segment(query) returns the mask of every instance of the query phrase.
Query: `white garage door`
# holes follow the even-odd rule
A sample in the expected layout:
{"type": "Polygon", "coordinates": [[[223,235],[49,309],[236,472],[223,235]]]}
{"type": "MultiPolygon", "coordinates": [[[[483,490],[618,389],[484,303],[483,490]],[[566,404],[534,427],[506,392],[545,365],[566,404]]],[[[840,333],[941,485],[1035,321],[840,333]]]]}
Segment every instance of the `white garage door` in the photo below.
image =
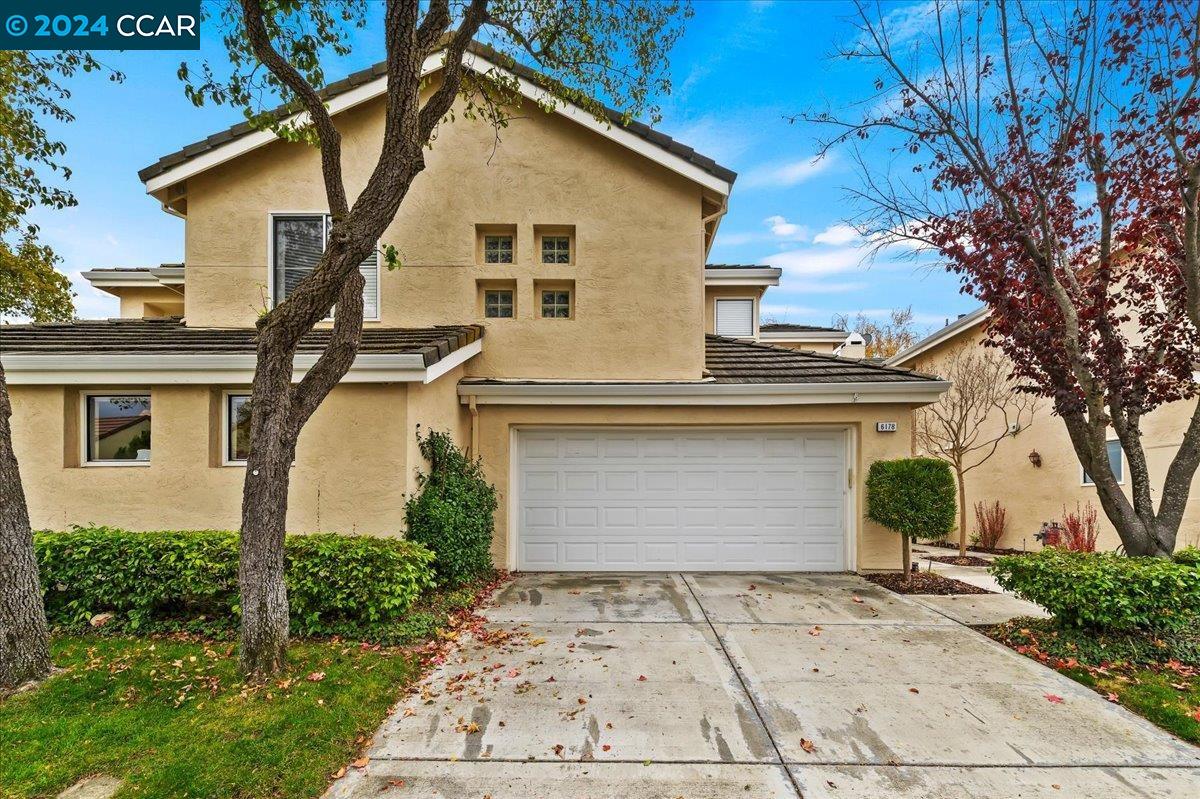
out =
{"type": "Polygon", "coordinates": [[[846,436],[845,431],[765,429],[597,429],[523,430],[518,433],[517,563],[521,570],[637,571],[686,570],[794,570],[837,571],[846,569],[846,436]]]}

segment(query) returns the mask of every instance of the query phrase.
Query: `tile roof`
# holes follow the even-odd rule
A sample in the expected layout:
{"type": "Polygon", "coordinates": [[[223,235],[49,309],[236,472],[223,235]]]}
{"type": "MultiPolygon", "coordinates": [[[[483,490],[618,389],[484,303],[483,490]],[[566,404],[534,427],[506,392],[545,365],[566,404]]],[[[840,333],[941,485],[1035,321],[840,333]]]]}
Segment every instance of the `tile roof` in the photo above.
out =
{"type": "Polygon", "coordinates": [[[820,332],[839,333],[845,335],[848,331],[838,328],[788,323],[764,323],[760,325],[760,332],[820,332]]]}
{"type": "MultiPolygon", "coordinates": [[[[256,330],[252,328],[221,329],[186,327],[179,317],[157,319],[83,320],[67,323],[0,325],[0,350],[7,355],[22,354],[66,355],[79,354],[154,355],[159,354],[254,354],[256,350],[256,330]]],[[[482,337],[485,330],[476,324],[423,328],[365,328],[359,354],[421,354],[427,367],[454,351],[482,337]]],[[[328,342],[330,330],[314,330],[304,337],[298,350],[302,353],[320,353],[328,342]]]]}
{"type": "Polygon", "coordinates": [[[707,334],[705,345],[705,361],[707,370],[718,383],[825,383],[936,382],[938,378],[904,369],[889,367],[837,356],[743,341],[707,334]]]}
{"type": "MultiPolygon", "coordinates": [[[[612,125],[628,131],[722,180],[732,183],[736,178],[735,172],[718,164],[712,159],[641,122],[633,121],[626,122],[619,111],[606,106],[602,109],[612,125]]],[[[139,179],[145,182],[193,158],[256,131],[248,122],[242,122],[163,157],[153,164],[139,171],[139,179]]],[[[386,75],[386,62],[379,62],[371,67],[351,74],[322,88],[318,93],[326,101],[386,75]]],[[[544,88],[548,82],[547,77],[522,64],[514,63],[509,71],[544,88]]],[[[473,41],[468,47],[468,51],[490,60],[500,56],[492,47],[473,41]]],[[[286,107],[280,106],[268,113],[280,117],[291,114],[286,107]]]]}

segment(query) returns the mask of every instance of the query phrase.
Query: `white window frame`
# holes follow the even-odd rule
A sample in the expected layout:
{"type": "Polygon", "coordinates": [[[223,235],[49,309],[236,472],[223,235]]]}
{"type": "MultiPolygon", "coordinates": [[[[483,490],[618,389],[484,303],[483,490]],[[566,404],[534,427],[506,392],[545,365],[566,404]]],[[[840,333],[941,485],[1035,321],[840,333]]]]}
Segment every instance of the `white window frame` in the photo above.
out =
{"type": "MultiPolygon", "coordinates": [[[[80,448],[80,466],[85,468],[106,467],[138,467],[145,468],[151,465],[153,458],[152,451],[150,460],[89,460],[89,445],[90,427],[89,423],[90,397],[148,397],[153,408],[152,390],[148,389],[142,391],[120,391],[84,390],[79,393],[80,417],[80,434],[79,438],[80,448]]],[[[151,428],[153,425],[153,410],[151,410],[151,428]]],[[[153,432],[151,438],[151,451],[153,447],[153,432]]]]}
{"type": "Polygon", "coordinates": [[[246,467],[247,461],[234,459],[230,457],[232,449],[232,437],[230,407],[231,397],[250,397],[250,388],[233,390],[224,390],[221,394],[221,412],[220,416],[222,429],[221,438],[221,445],[222,449],[221,460],[222,466],[246,467]]]}
{"type": "MultiPolygon", "coordinates": [[[[1127,468],[1127,459],[1118,438],[1108,438],[1106,441],[1106,447],[1113,443],[1117,443],[1119,453],[1120,479],[1116,480],[1118,485],[1124,485],[1127,468]]],[[[1095,482],[1089,478],[1081,463],[1080,468],[1080,485],[1086,487],[1095,487],[1095,482]]]]}
{"type": "MultiPolygon", "coordinates": [[[[317,216],[327,217],[331,213],[327,210],[270,210],[268,214],[267,237],[267,284],[266,282],[268,308],[275,308],[274,291],[274,226],[276,217],[317,216]]],[[[382,315],[382,263],[381,240],[376,242],[376,287],[377,299],[375,316],[364,316],[364,321],[375,322],[381,321],[382,315]]],[[[328,226],[323,226],[323,244],[327,243],[328,226]]],[[[329,322],[333,320],[332,314],[322,321],[329,322]]]]}
{"type": "Polygon", "coordinates": [[[758,298],[751,296],[731,296],[727,297],[719,297],[714,300],[713,311],[713,330],[715,335],[741,339],[757,339],[759,332],[759,315],[758,298]],[[731,336],[720,332],[718,328],[719,306],[721,302],[747,302],[751,302],[751,332],[744,336],[731,336]]]}

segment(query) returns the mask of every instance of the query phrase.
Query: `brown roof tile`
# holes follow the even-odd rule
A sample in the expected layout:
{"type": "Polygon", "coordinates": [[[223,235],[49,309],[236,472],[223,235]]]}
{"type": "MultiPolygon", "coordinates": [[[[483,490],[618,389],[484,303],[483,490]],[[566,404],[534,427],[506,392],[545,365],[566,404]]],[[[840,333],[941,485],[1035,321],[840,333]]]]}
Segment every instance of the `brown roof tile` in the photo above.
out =
{"type": "Polygon", "coordinates": [[[908,370],[883,366],[859,360],[738,340],[707,334],[705,345],[706,369],[718,383],[869,383],[892,382],[931,382],[938,378],[908,370]]]}
{"type": "MultiPolygon", "coordinates": [[[[256,349],[256,330],[252,328],[223,329],[188,327],[177,317],[157,319],[82,320],[68,323],[0,325],[0,352],[6,354],[69,354],[96,353],[137,355],[168,354],[253,354],[256,349]]],[[[482,337],[485,329],[478,325],[451,325],[425,328],[366,328],[363,333],[359,354],[421,354],[427,367],[455,350],[482,337]]],[[[321,353],[329,339],[330,330],[314,330],[304,337],[298,351],[304,353],[321,353]]]]}

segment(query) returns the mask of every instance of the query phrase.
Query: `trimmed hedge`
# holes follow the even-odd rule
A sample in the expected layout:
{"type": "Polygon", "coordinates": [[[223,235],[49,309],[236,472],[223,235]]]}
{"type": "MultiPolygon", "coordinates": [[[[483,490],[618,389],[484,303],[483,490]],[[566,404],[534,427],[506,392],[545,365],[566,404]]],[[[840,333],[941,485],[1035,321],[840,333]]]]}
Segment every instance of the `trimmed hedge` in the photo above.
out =
{"type": "Polygon", "coordinates": [[[421,543],[436,554],[435,570],[440,581],[451,586],[460,585],[492,569],[491,547],[494,528],[494,513],[497,507],[495,488],[485,479],[480,462],[467,456],[446,432],[432,431],[422,438],[418,429],[418,442],[421,453],[429,465],[428,472],[417,474],[419,493],[406,502],[405,511],[408,539],[421,543]]]}
{"type": "Polygon", "coordinates": [[[1034,554],[998,557],[990,570],[1001,586],[1043,607],[1065,626],[1120,632],[1139,630],[1177,632],[1200,623],[1200,567],[1163,558],[1129,557],[1112,553],[1085,553],[1046,548],[1034,554]]]}
{"type": "Polygon", "coordinates": [[[1172,559],[1177,563],[1195,566],[1200,566],[1200,548],[1193,546],[1187,546],[1175,552],[1172,559]]]}
{"type": "Polygon", "coordinates": [[[893,460],[877,461],[871,464],[866,482],[868,518],[912,540],[920,538],[943,539],[953,530],[957,508],[957,491],[949,464],[942,460],[931,458],[906,458],[893,460]]]}
{"type": "MultiPolygon", "coordinates": [[[[67,532],[38,532],[34,539],[48,619],[54,625],[69,628],[85,627],[94,615],[112,613],[111,629],[133,631],[193,629],[210,631],[235,628],[239,612],[237,579],[238,535],[227,531],[177,531],[133,532],[114,528],[76,526],[67,532]]],[[[415,542],[377,537],[316,534],[285,537],[285,575],[293,635],[359,635],[401,621],[410,605],[433,584],[433,553],[415,542]]]]}

